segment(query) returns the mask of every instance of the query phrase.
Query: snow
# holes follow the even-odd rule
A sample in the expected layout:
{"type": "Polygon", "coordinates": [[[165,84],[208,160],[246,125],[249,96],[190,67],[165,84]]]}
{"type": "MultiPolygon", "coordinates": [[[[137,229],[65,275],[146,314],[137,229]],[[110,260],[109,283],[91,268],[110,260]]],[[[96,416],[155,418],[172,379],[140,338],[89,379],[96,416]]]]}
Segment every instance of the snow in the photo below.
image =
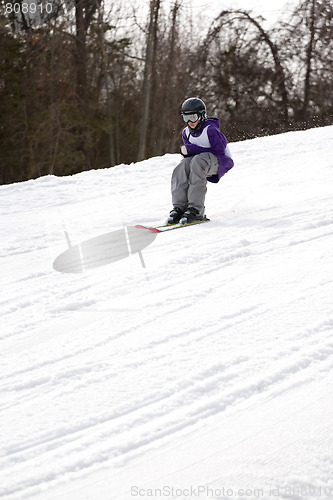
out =
{"type": "Polygon", "coordinates": [[[52,176],[0,187],[1,282],[0,463],[0,498],[7,500],[129,500],[137,498],[204,499],[322,499],[333,498],[333,281],[333,223],[332,202],[333,170],[333,126],[244,141],[229,145],[236,165],[217,185],[209,184],[205,207],[210,223],[157,235],[133,228],[136,223],[159,223],[170,210],[170,176],[180,157],[171,153],[138,163],[61,178],[52,176]],[[84,250],[89,253],[85,264],[81,261],[84,250]]]}

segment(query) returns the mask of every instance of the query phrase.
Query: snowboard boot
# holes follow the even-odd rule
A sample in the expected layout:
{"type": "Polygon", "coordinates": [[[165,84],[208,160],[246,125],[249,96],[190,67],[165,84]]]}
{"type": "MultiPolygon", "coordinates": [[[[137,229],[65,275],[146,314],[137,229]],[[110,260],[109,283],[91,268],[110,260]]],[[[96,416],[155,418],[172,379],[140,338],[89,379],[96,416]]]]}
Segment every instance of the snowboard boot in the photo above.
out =
{"type": "Polygon", "coordinates": [[[180,219],[180,224],[188,224],[193,223],[197,221],[201,221],[206,219],[205,215],[200,215],[199,211],[195,208],[193,207],[189,207],[184,213],[182,217],[180,219]]]}
{"type": "Polygon", "coordinates": [[[184,211],[178,207],[174,207],[170,212],[169,216],[166,222],[166,224],[178,224],[183,215],[184,211]]]}

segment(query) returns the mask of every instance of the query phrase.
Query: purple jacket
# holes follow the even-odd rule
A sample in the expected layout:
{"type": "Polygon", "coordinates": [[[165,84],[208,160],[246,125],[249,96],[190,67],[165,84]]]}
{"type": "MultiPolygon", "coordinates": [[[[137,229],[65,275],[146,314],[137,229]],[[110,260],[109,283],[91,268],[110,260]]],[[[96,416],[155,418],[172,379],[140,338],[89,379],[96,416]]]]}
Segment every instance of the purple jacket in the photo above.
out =
{"type": "Polygon", "coordinates": [[[218,174],[208,177],[207,180],[211,182],[217,183],[224,174],[234,166],[234,163],[231,157],[229,149],[227,145],[227,140],[223,133],[219,130],[220,126],[220,119],[212,117],[207,119],[199,130],[193,134],[188,126],[183,130],[182,135],[183,142],[187,149],[188,156],[193,156],[205,152],[211,152],[218,158],[219,164],[218,174]]]}

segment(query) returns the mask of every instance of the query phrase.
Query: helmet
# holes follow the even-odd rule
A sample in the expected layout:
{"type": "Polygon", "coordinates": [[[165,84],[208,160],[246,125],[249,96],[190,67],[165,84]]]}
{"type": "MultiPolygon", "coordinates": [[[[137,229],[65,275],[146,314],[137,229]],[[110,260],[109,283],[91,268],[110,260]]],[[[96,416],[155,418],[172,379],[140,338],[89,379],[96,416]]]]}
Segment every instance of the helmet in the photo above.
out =
{"type": "Polygon", "coordinates": [[[185,100],[182,105],[181,109],[181,113],[185,121],[187,122],[186,115],[196,114],[198,115],[198,119],[201,121],[205,120],[207,117],[206,107],[205,104],[200,98],[196,97],[192,97],[185,100]]]}

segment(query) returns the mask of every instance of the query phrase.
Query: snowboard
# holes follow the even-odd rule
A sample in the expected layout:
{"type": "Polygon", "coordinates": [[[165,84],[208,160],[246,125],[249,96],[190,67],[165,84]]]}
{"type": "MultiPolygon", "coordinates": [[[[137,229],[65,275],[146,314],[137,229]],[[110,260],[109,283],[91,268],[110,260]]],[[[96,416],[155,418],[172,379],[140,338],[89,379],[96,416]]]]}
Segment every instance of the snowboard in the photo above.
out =
{"type": "Polygon", "coordinates": [[[165,232],[190,226],[192,226],[208,222],[211,220],[207,218],[204,218],[206,219],[195,221],[190,223],[184,224],[176,223],[178,224],[167,224],[154,226],[138,225],[134,226],[139,229],[144,229],[148,230],[152,232],[159,233],[165,232]]]}

